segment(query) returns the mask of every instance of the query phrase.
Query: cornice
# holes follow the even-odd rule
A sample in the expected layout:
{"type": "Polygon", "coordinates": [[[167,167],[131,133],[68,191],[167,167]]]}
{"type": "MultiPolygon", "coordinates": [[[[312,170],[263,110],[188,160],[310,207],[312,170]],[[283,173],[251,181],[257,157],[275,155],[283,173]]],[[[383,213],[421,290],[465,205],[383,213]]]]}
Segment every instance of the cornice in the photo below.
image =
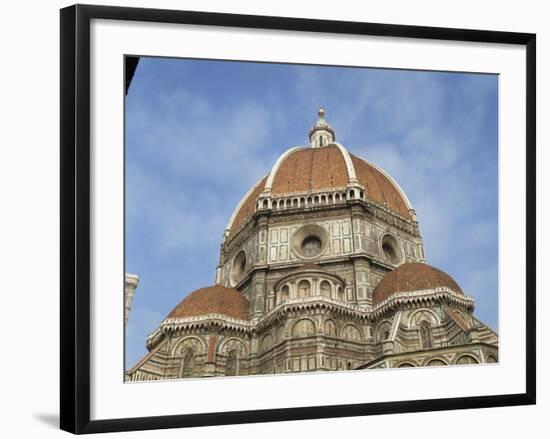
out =
{"type": "Polygon", "coordinates": [[[193,317],[168,318],[163,321],[157,330],[146,339],[152,341],[155,336],[169,334],[179,330],[203,328],[227,329],[249,334],[260,331],[276,322],[286,318],[289,313],[314,311],[323,309],[349,318],[373,323],[389,313],[394,313],[402,309],[407,309],[411,307],[428,306],[444,303],[452,303],[469,311],[473,311],[474,302],[473,298],[456,293],[444,287],[427,290],[398,293],[373,307],[367,306],[361,306],[345,303],[335,299],[318,296],[294,299],[290,299],[279,305],[259,319],[248,320],[241,320],[228,317],[222,314],[211,314],[193,317]]]}

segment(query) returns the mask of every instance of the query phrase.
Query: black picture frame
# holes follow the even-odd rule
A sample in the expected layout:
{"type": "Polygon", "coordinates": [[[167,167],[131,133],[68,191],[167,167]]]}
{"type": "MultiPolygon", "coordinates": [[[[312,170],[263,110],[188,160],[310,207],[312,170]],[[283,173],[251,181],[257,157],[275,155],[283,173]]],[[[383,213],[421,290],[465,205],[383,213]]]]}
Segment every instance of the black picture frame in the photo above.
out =
{"type": "Polygon", "coordinates": [[[536,156],[536,34],[431,27],[294,18],[103,6],[75,5],[60,10],[60,62],[61,202],[60,343],[60,428],[76,434],[152,429],[341,417],[535,404],[536,394],[536,182],[535,166],[536,156]],[[119,20],[313,32],[427,39],[521,45],[526,47],[526,191],[526,351],[526,393],[502,395],[291,408],[217,413],[186,414],[119,419],[90,420],[90,198],[90,23],[91,19],[119,20]]]}

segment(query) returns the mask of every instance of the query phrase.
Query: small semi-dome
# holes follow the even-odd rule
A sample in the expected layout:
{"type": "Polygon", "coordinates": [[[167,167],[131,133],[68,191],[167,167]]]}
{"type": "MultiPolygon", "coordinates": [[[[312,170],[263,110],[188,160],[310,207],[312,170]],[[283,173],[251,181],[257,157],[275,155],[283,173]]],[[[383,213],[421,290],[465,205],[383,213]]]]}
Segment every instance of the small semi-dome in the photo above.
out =
{"type": "Polygon", "coordinates": [[[379,304],[396,293],[426,290],[441,287],[445,287],[459,294],[463,294],[462,290],[452,277],[440,270],[425,263],[404,263],[384,276],[373,292],[373,305],[379,304]]]}
{"type": "Polygon", "coordinates": [[[211,314],[220,314],[232,318],[242,320],[249,320],[249,302],[240,292],[232,288],[225,287],[221,285],[214,285],[196,290],[183,299],[169,314],[167,318],[179,318],[203,316],[211,314]]]}

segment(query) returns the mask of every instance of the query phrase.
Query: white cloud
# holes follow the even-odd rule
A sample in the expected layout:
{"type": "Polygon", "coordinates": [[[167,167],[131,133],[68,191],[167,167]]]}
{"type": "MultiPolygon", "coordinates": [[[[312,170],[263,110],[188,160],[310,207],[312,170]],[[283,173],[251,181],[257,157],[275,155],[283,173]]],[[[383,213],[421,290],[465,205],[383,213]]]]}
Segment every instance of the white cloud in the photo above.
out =
{"type": "MultiPolygon", "coordinates": [[[[227,221],[240,198],[270,167],[274,158],[266,150],[269,136],[279,117],[257,102],[243,102],[232,108],[212,106],[211,102],[179,88],[174,93],[158,96],[155,103],[132,101],[127,123],[132,133],[129,147],[133,149],[127,160],[128,218],[147,224],[158,251],[165,252],[184,247],[195,248],[211,245],[216,248],[220,240],[227,221]],[[201,239],[197,239],[196,230],[202,230],[201,239]]],[[[134,230],[130,220],[130,231],[134,230]]]]}
{"type": "Polygon", "coordinates": [[[268,137],[273,129],[272,123],[278,119],[265,106],[257,102],[242,102],[237,106],[228,108],[213,106],[209,101],[180,89],[169,95],[161,95],[156,102],[134,102],[130,114],[138,113],[128,123],[147,154],[166,164],[168,169],[177,174],[197,178],[204,181],[223,182],[235,187],[245,179],[248,185],[250,179],[259,178],[266,169],[270,157],[266,157],[266,146],[268,137]]]}

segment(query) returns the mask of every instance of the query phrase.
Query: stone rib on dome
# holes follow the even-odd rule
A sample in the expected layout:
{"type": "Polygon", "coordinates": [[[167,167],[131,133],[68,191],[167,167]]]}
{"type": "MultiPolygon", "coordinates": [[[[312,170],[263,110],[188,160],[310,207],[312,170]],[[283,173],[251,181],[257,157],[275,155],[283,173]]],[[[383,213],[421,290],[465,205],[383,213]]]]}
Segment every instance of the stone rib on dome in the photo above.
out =
{"type": "Polygon", "coordinates": [[[219,285],[212,286],[199,289],[191,293],[180,302],[170,313],[166,318],[178,318],[204,316],[210,314],[220,314],[232,318],[242,320],[249,320],[249,302],[239,291],[219,285]]]}
{"type": "Polygon", "coordinates": [[[356,173],[358,181],[364,186],[368,198],[379,204],[386,205],[391,210],[406,218],[410,217],[408,204],[398,189],[392,181],[373,166],[364,160],[352,154],[350,154],[356,173]]]}
{"type": "Polygon", "coordinates": [[[339,149],[335,144],[327,147],[317,148],[308,147],[294,151],[280,165],[274,177],[271,192],[272,195],[279,195],[287,193],[313,191],[338,187],[346,187],[348,183],[349,178],[345,161],[339,149]]]}
{"type": "Polygon", "coordinates": [[[445,287],[459,294],[463,294],[462,290],[452,277],[440,270],[425,263],[404,263],[384,276],[373,292],[373,304],[376,305],[382,302],[397,293],[404,292],[419,291],[441,287],[445,287]]]}
{"type": "Polygon", "coordinates": [[[229,227],[229,234],[233,235],[241,225],[245,223],[255,212],[256,200],[263,190],[265,186],[268,177],[266,176],[261,179],[243,199],[235,211],[234,216],[231,221],[229,227]]]}

